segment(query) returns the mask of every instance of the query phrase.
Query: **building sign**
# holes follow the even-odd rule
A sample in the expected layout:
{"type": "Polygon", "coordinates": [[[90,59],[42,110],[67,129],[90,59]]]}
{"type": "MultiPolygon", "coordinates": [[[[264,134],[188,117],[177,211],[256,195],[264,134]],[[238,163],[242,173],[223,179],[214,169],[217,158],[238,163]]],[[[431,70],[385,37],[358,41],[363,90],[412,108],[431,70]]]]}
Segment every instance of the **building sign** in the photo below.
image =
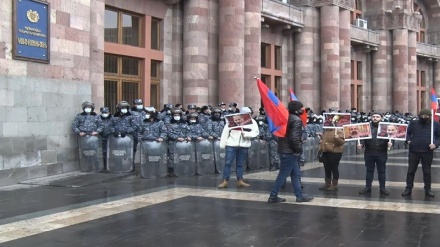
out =
{"type": "Polygon", "coordinates": [[[13,35],[13,59],[29,60],[39,62],[49,63],[50,57],[49,40],[50,42],[49,29],[50,22],[49,17],[49,4],[46,2],[35,0],[14,0],[13,35]]]}

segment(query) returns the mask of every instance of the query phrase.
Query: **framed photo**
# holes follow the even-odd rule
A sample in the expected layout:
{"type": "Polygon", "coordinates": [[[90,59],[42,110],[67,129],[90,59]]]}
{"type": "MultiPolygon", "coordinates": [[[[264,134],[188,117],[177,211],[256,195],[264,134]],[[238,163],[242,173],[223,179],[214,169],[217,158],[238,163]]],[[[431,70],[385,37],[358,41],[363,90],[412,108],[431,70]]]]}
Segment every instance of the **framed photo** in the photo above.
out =
{"type": "Polygon", "coordinates": [[[344,125],[351,124],[351,114],[349,113],[323,113],[324,117],[323,128],[343,128],[344,125]]]}
{"type": "Polygon", "coordinates": [[[384,122],[380,122],[378,127],[378,131],[377,138],[382,139],[388,139],[405,141],[406,139],[407,130],[408,126],[407,124],[401,124],[384,122]]]}
{"type": "Polygon", "coordinates": [[[346,141],[354,140],[367,139],[371,139],[372,137],[370,123],[360,123],[358,124],[351,124],[345,125],[343,126],[344,136],[346,141]]]}
{"type": "Polygon", "coordinates": [[[252,125],[252,119],[249,113],[237,113],[239,114],[234,114],[226,115],[225,117],[227,126],[231,129],[237,128],[241,128],[246,126],[247,125],[252,125]]]}

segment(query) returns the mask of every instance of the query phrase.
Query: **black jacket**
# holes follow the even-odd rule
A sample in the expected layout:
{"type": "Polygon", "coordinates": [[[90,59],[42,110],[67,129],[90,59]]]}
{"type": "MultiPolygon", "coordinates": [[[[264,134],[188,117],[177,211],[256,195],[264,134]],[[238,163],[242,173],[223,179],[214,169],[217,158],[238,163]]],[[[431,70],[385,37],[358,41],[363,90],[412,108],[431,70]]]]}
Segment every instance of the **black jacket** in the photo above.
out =
{"type": "Polygon", "coordinates": [[[285,137],[279,138],[278,139],[278,152],[281,153],[296,154],[300,154],[302,151],[302,131],[303,127],[301,119],[297,115],[291,114],[289,116],[285,137]]]}
{"type": "MultiPolygon", "coordinates": [[[[412,120],[408,126],[407,133],[406,142],[410,142],[409,147],[409,152],[419,152],[421,153],[426,152],[430,152],[434,151],[429,148],[429,144],[431,144],[431,123],[429,122],[425,124],[421,123],[419,120],[412,120]]],[[[440,123],[434,122],[433,130],[434,134],[433,141],[437,148],[440,144],[440,123]]]]}
{"type": "Polygon", "coordinates": [[[379,139],[377,138],[378,126],[374,126],[371,122],[370,124],[372,138],[363,140],[360,141],[363,146],[364,146],[365,150],[365,155],[376,154],[383,154],[387,155],[388,145],[387,147],[389,140],[387,139],[379,139]]]}

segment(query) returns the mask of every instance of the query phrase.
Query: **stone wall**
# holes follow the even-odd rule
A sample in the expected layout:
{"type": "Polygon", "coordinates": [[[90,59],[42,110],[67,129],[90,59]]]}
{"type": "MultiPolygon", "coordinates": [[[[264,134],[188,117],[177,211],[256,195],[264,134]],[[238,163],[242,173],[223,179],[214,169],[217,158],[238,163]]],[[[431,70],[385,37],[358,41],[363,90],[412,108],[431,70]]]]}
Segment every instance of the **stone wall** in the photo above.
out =
{"type": "Polygon", "coordinates": [[[76,114],[81,111],[81,102],[88,100],[92,100],[92,93],[98,101],[103,100],[102,93],[98,93],[101,81],[92,89],[91,80],[100,79],[103,73],[102,69],[103,49],[103,38],[96,37],[100,34],[95,32],[93,39],[91,33],[91,22],[97,30],[103,30],[103,17],[104,5],[96,1],[99,8],[91,8],[92,0],[77,0],[73,1],[49,0],[50,6],[50,64],[45,64],[16,60],[12,59],[12,1],[1,1],[0,6],[1,21],[0,50],[0,180],[0,186],[19,182],[27,179],[62,173],[79,169],[78,160],[77,141],[71,130],[71,123],[76,114]]]}

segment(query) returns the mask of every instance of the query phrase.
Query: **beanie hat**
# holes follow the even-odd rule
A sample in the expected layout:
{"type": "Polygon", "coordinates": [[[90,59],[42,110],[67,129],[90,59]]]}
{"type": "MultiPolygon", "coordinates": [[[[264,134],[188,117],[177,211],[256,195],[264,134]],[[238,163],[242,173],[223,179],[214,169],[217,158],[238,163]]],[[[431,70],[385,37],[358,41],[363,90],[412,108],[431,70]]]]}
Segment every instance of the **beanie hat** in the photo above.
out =
{"type": "Polygon", "coordinates": [[[431,110],[427,109],[423,109],[421,110],[420,111],[418,115],[420,116],[423,115],[431,116],[431,110]]]}
{"type": "Polygon", "coordinates": [[[303,106],[302,102],[298,101],[290,101],[288,105],[288,109],[290,114],[299,114],[300,110],[304,107],[303,106]]]}
{"type": "Polygon", "coordinates": [[[243,107],[240,109],[240,113],[243,113],[241,114],[246,113],[251,113],[251,109],[248,107],[243,107]]]}

